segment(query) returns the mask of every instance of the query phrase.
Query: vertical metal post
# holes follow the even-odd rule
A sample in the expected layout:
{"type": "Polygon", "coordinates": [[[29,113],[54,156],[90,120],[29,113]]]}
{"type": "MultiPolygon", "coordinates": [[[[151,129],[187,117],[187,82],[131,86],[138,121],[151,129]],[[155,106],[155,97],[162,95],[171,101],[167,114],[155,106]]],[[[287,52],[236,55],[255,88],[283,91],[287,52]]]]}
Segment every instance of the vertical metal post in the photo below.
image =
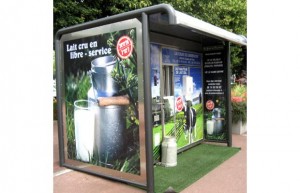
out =
{"type": "Polygon", "coordinates": [[[147,192],[150,193],[154,193],[154,178],[153,157],[153,143],[152,122],[152,118],[151,114],[152,114],[151,108],[152,104],[151,97],[151,86],[150,81],[151,83],[150,70],[151,70],[150,65],[150,49],[149,30],[148,15],[144,13],[142,13],[142,32],[143,48],[144,82],[144,94],[145,116],[145,131],[146,137],[145,135],[146,147],[146,162],[147,184],[147,192]]]}
{"type": "Polygon", "coordinates": [[[226,102],[227,110],[227,121],[228,137],[227,144],[230,148],[232,145],[232,114],[231,97],[231,72],[230,51],[230,42],[226,41],[225,43],[225,47],[227,71],[227,76],[226,80],[227,84],[227,104],[226,102]]]}
{"type": "Polygon", "coordinates": [[[164,68],[162,64],[160,64],[160,101],[161,113],[161,117],[162,133],[162,138],[163,140],[166,135],[165,130],[165,118],[164,101],[164,97],[163,99],[165,92],[165,87],[166,83],[165,78],[166,77],[164,73],[165,73],[166,70],[163,69],[166,69],[166,67],[164,68]]]}
{"type": "Polygon", "coordinates": [[[63,134],[64,136],[63,127],[63,121],[62,116],[63,118],[62,107],[62,94],[61,89],[62,84],[61,61],[61,56],[59,38],[59,33],[56,34],[55,45],[56,54],[55,52],[56,71],[56,84],[57,96],[57,100],[58,120],[58,132],[59,152],[59,162],[61,167],[65,161],[64,154],[64,145],[63,134]]]}

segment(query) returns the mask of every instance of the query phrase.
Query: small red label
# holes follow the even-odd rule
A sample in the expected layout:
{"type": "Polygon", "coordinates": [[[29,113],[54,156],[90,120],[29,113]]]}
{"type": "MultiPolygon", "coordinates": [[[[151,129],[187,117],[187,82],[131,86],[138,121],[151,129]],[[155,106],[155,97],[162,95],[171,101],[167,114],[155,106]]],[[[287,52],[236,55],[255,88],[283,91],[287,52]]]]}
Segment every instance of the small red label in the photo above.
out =
{"type": "Polygon", "coordinates": [[[212,100],[208,100],[206,103],[206,107],[209,111],[210,110],[214,109],[214,105],[215,106],[213,101],[212,100]]]}
{"type": "Polygon", "coordinates": [[[179,96],[176,100],[176,110],[180,112],[181,110],[182,112],[183,106],[183,100],[181,96],[179,96]]]}
{"type": "Polygon", "coordinates": [[[117,52],[118,56],[122,59],[126,59],[130,57],[132,55],[133,47],[133,42],[131,38],[127,36],[124,36],[120,37],[120,38],[117,43],[117,52]]]}

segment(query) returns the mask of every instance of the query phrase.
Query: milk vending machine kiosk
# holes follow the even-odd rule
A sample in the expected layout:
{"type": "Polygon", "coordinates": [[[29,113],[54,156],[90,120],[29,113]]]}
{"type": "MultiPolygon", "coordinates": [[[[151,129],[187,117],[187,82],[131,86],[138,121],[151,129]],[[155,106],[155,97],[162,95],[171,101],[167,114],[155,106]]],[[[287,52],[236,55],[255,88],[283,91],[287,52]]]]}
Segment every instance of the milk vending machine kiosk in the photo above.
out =
{"type": "Polygon", "coordinates": [[[59,148],[60,165],[66,167],[91,174],[131,184],[145,189],[149,192],[154,192],[154,164],[158,162],[164,162],[165,166],[176,167],[176,159],[167,159],[161,155],[164,149],[169,142],[173,155],[188,149],[205,140],[226,143],[231,146],[230,73],[230,42],[242,46],[247,46],[245,38],[212,25],[176,10],[168,4],[162,4],[128,12],[61,29],[57,33],[55,37],[57,84],[59,148]]]}

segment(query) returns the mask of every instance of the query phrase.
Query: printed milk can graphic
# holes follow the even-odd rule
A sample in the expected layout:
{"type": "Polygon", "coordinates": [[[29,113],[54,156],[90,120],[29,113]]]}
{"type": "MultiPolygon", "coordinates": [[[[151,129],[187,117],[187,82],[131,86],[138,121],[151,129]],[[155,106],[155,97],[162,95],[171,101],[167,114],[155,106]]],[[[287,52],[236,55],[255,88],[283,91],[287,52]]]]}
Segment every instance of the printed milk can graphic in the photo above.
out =
{"type": "Polygon", "coordinates": [[[94,151],[96,156],[98,156],[100,163],[106,167],[113,167],[112,161],[113,162],[121,158],[123,154],[125,154],[126,141],[125,137],[126,121],[126,110],[127,106],[123,104],[123,105],[111,103],[103,105],[100,105],[102,101],[112,98],[117,94],[119,89],[118,86],[111,76],[111,73],[116,63],[116,61],[113,56],[105,56],[94,59],[91,63],[91,71],[92,87],[89,92],[89,100],[97,101],[98,104],[94,103],[98,109],[95,120],[95,146],[94,151]]]}
{"type": "Polygon", "coordinates": [[[105,57],[101,57],[97,58],[91,62],[91,73],[92,83],[95,94],[95,96],[100,97],[108,97],[113,96],[118,93],[119,88],[111,76],[111,73],[113,69],[116,62],[116,61],[113,56],[103,56],[105,57]]]}

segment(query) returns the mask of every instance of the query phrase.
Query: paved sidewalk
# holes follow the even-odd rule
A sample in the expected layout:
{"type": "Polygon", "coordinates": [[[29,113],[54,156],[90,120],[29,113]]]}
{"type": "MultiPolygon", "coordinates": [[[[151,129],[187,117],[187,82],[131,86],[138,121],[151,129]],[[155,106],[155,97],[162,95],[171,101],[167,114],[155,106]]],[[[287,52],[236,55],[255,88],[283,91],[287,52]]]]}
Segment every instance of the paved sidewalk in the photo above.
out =
{"type": "MultiPolygon", "coordinates": [[[[247,172],[247,135],[233,135],[232,139],[234,147],[241,147],[241,151],[229,159],[209,173],[185,189],[181,193],[247,193],[247,178],[246,180],[247,172]]],[[[57,121],[53,121],[53,128],[54,149],[53,156],[53,169],[54,177],[53,181],[54,189],[54,193],[145,193],[145,191],[126,184],[109,180],[73,170],[59,166],[57,121]]]]}

